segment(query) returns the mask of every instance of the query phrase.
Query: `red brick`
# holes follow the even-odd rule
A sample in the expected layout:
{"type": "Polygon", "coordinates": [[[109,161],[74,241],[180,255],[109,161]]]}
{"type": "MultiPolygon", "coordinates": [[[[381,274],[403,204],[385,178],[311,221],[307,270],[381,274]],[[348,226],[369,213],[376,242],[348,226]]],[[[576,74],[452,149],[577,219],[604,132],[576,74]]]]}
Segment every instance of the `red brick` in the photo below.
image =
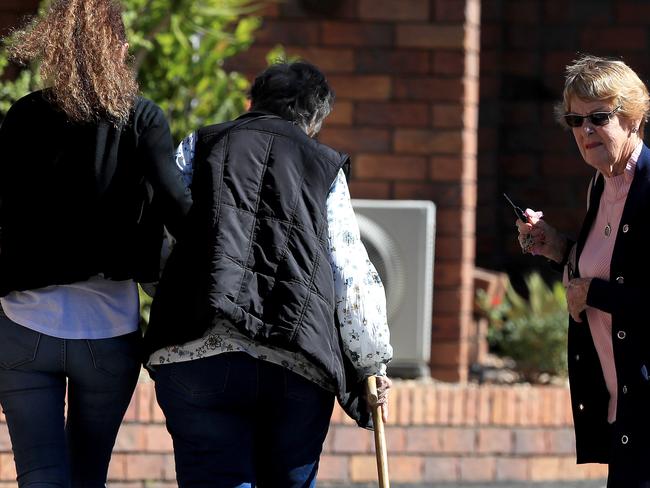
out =
{"type": "Polygon", "coordinates": [[[263,17],[268,18],[275,18],[279,16],[280,12],[279,4],[275,3],[270,3],[265,5],[256,13],[263,17]]]}
{"type": "Polygon", "coordinates": [[[307,46],[303,47],[297,46],[285,46],[285,51],[289,57],[297,56],[318,66],[318,68],[328,75],[339,73],[352,73],[355,69],[355,58],[353,50],[349,49],[335,48],[324,48],[312,46],[307,46]]]}
{"type": "Polygon", "coordinates": [[[355,455],[350,458],[349,466],[350,478],[350,482],[374,482],[377,478],[377,473],[376,460],[375,456],[365,455],[355,455]]]}
{"type": "Polygon", "coordinates": [[[508,2],[505,6],[504,12],[506,21],[522,25],[526,27],[530,27],[530,24],[535,25],[539,24],[541,22],[539,4],[539,0],[520,0],[516,2],[508,2]]]}
{"type": "Polygon", "coordinates": [[[363,100],[386,100],[391,96],[392,88],[391,80],[388,76],[370,75],[365,75],[345,76],[338,75],[328,77],[328,81],[336,93],[337,97],[342,99],[363,100]]]}
{"type": "Polygon", "coordinates": [[[434,16],[437,21],[452,22],[464,22],[466,15],[466,6],[467,0],[434,0],[434,16]]]}
{"type": "Polygon", "coordinates": [[[495,474],[496,481],[526,481],[528,478],[528,458],[508,458],[500,457],[496,459],[495,474]]]}
{"type": "Polygon", "coordinates": [[[612,52],[622,50],[639,51],[643,51],[648,41],[647,29],[645,27],[620,26],[614,27],[603,27],[598,29],[594,29],[589,27],[584,29],[581,36],[581,46],[589,46],[590,51],[605,50],[612,52]]]}
{"type": "Polygon", "coordinates": [[[546,438],[546,444],[548,448],[548,452],[558,454],[566,454],[570,455],[575,453],[575,436],[572,428],[563,428],[559,429],[546,431],[547,440],[546,438]]]}
{"type": "Polygon", "coordinates": [[[545,454],[547,451],[544,432],[543,430],[533,429],[523,429],[519,428],[514,430],[514,443],[513,447],[516,454],[545,454]]]}
{"type": "Polygon", "coordinates": [[[356,0],[350,0],[343,2],[317,2],[313,1],[307,2],[293,0],[280,2],[280,10],[282,17],[291,18],[315,18],[324,19],[328,18],[347,19],[358,19],[358,6],[356,0]]]}
{"type": "Polygon", "coordinates": [[[154,384],[150,379],[146,378],[147,379],[141,379],[138,386],[137,409],[138,420],[142,422],[148,422],[152,420],[153,410],[154,404],[156,403],[154,389],[154,384]]]}
{"type": "MultiPolygon", "coordinates": [[[[126,454],[113,453],[110,461],[108,473],[108,480],[122,480],[126,478],[126,454]]],[[[113,485],[111,482],[111,488],[113,485]]]]}
{"type": "Polygon", "coordinates": [[[478,388],[468,384],[466,391],[466,397],[465,424],[469,426],[475,426],[478,422],[478,388]]]}
{"type": "Polygon", "coordinates": [[[465,401],[465,389],[460,387],[459,388],[457,384],[451,391],[450,422],[451,425],[463,425],[464,421],[465,401]]]}
{"type": "Polygon", "coordinates": [[[438,381],[447,382],[462,382],[467,381],[467,375],[464,367],[462,367],[458,364],[454,364],[447,366],[431,366],[430,369],[431,373],[431,377],[438,381]]]}
{"type": "Polygon", "coordinates": [[[463,136],[459,131],[447,130],[438,130],[434,131],[417,129],[399,129],[394,132],[394,146],[396,151],[408,154],[449,154],[458,155],[462,153],[463,149],[463,136]]]}
{"type": "Polygon", "coordinates": [[[481,18],[482,0],[466,0],[465,16],[465,20],[468,25],[477,26],[481,26],[481,18]]]}
{"type": "Polygon", "coordinates": [[[392,184],[381,182],[372,182],[353,180],[350,184],[350,193],[353,198],[368,199],[389,199],[392,193],[392,184]]]}
{"type": "Polygon", "coordinates": [[[341,151],[353,154],[362,152],[371,153],[381,153],[388,152],[390,148],[390,136],[389,131],[383,129],[353,128],[325,127],[319,136],[321,141],[341,151]]]}
{"type": "Polygon", "coordinates": [[[402,427],[386,426],[385,429],[385,436],[387,448],[390,452],[403,452],[406,450],[407,434],[407,429],[402,427]]]}
{"type": "Polygon", "coordinates": [[[258,73],[264,70],[268,64],[266,58],[270,50],[270,46],[251,46],[249,49],[228,59],[225,65],[226,69],[241,72],[249,72],[258,73]]]}
{"type": "Polygon", "coordinates": [[[640,24],[645,25],[645,21],[650,15],[650,5],[637,2],[619,1],[614,4],[616,15],[617,23],[632,24],[640,24]]]}
{"type": "Polygon", "coordinates": [[[118,433],[115,444],[115,451],[127,451],[131,452],[144,450],[145,446],[144,428],[139,424],[123,424],[118,433]]]}
{"type": "Polygon", "coordinates": [[[391,49],[367,49],[365,50],[359,50],[356,54],[356,58],[357,72],[362,73],[403,74],[428,74],[430,66],[429,60],[430,56],[427,51],[419,50],[391,49]]]}
{"type": "Polygon", "coordinates": [[[428,107],[424,104],[417,102],[358,102],[356,106],[354,117],[356,123],[362,125],[394,127],[425,127],[429,125],[429,112],[428,107]]]}
{"type": "Polygon", "coordinates": [[[438,285],[447,287],[460,286],[462,283],[463,274],[470,272],[474,267],[474,262],[445,262],[436,263],[434,270],[434,282],[438,285]]]}
{"type": "Polygon", "coordinates": [[[431,457],[425,458],[424,467],[424,482],[454,482],[459,480],[460,474],[459,459],[456,457],[431,457]]]}
{"type": "Polygon", "coordinates": [[[437,50],[431,53],[433,69],[433,73],[438,75],[453,76],[453,75],[462,76],[465,74],[466,54],[463,50],[437,50]]]}
{"type": "Polygon", "coordinates": [[[394,197],[398,199],[430,200],[436,200],[436,186],[429,183],[399,183],[399,182],[394,185],[394,197]]]}
{"type": "Polygon", "coordinates": [[[464,109],[463,105],[457,104],[435,104],[432,108],[432,114],[433,126],[436,128],[455,128],[462,129],[464,126],[464,109]]]}
{"type": "Polygon", "coordinates": [[[449,208],[436,208],[436,234],[443,236],[455,236],[462,235],[468,238],[475,233],[475,212],[468,209],[464,210],[449,208]]]}
{"type": "Polygon", "coordinates": [[[333,437],[332,448],[334,453],[365,453],[372,452],[371,449],[373,441],[372,432],[357,427],[337,426],[333,428],[333,437]]]}
{"type": "Polygon", "coordinates": [[[7,426],[5,423],[0,423],[0,452],[5,451],[11,451],[12,446],[7,426]]]}
{"type": "Polygon", "coordinates": [[[335,103],[332,111],[325,121],[324,126],[335,125],[345,125],[347,126],[352,125],[353,119],[353,104],[348,101],[343,101],[337,100],[335,103]]]}
{"type": "Polygon", "coordinates": [[[407,426],[411,424],[411,388],[401,388],[392,396],[398,396],[397,400],[399,406],[397,414],[397,425],[407,426]]]}
{"type": "Polygon", "coordinates": [[[426,158],[413,156],[375,155],[367,155],[363,154],[356,157],[353,164],[355,177],[362,178],[376,178],[396,180],[419,180],[427,178],[428,170],[428,162],[426,158]]]}
{"type": "Polygon", "coordinates": [[[320,31],[318,22],[301,20],[299,21],[291,21],[271,19],[266,19],[261,27],[255,34],[257,45],[264,44],[273,46],[278,44],[308,46],[318,44],[319,34],[320,31]]]}
{"type": "Polygon", "coordinates": [[[464,88],[462,79],[434,77],[411,77],[407,78],[396,78],[393,86],[395,98],[405,100],[443,101],[444,102],[458,102],[464,97],[464,88]]]}
{"type": "Polygon", "coordinates": [[[477,458],[468,457],[460,459],[460,480],[469,482],[490,481],[495,480],[496,468],[496,459],[493,457],[481,457],[477,458]]]}
{"type": "Polygon", "coordinates": [[[444,182],[457,182],[458,180],[466,178],[465,171],[468,166],[467,161],[460,157],[446,156],[433,156],[430,161],[430,176],[432,180],[444,182]]]}
{"type": "Polygon", "coordinates": [[[429,0],[401,0],[397,2],[393,0],[360,0],[359,5],[359,10],[361,19],[366,20],[382,20],[394,22],[395,21],[414,20],[421,21],[428,20],[429,16],[429,0]]]}
{"type": "Polygon", "coordinates": [[[427,388],[425,392],[426,411],[425,412],[425,423],[428,425],[432,425],[437,424],[437,418],[438,404],[436,392],[434,388],[427,388]]]}
{"type": "Polygon", "coordinates": [[[558,457],[535,457],[530,459],[529,463],[530,467],[530,481],[547,481],[561,479],[560,460],[558,457]]]}
{"type": "MultiPolygon", "coordinates": [[[[431,346],[431,358],[430,363],[435,366],[457,364],[459,359],[460,343],[458,342],[440,342],[431,346]]],[[[448,424],[450,420],[449,415],[449,410],[450,405],[449,401],[444,401],[440,398],[439,409],[439,419],[448,424]],[[443,411],[447,415],[441,416],[443,411]]],[[[450,393],[442,389],[440,393],[449,397],[450,393]]],[[[451,309],[454,305],[448,305],[447,308],[451,309]]]]}
{"type": "Polygon", "coordinates": [[[412,411],[412,425],[421,425],[425,423],[426,413],[426,404],[425,395],[426,389],[424,385],[416,385],[412,392],[412,403],[411,407],[412,411]]]}
{"type": "Polygon", "coordinates": [[[149,452],[169,452],[173,451],[173,445],[171,436],[164,425],[159,425],[152,424],[148,425],[143,425],[139,427],[143,431],[144,437],[144,443],[145,449],[149,452]]]}
{"type": "Polygon", "coordinates": [[[389,458],[388,464],[388,468],[390,476],[390,480],[399,483],[408,483],[421,482],[423,478],[424,460],[421,456],[396,456],[394,455],[389,458]]]}
{"type": "Polygon", "coordinates": [[[465,46],[465,29],[460,25],[408,24],[397,25],[396,40],[397,47],[440,49],[463,49],[465,46]]]}
{"type": "Polygon", "coordinates": [[[349,478],[348,473],[348,458],[345,456],[335,456],[324,454],[320,458],[318,473],[318,481],[335,481],[339,482],[344,481],[348,481],[349,478]]]}
{"type": "MultiPolygon", "coordinates": [[[[436,412],[436,424],[441,425],[449,425],[450,407],[450,401],[451,393],[448,385],[439,385],[437,389],[436,401],[437,405],[436,412]]],[[[435,350],[433,344],[431,352],[433,357],[435,357],[439,354],[448,354],[449,358],[447,361],[442,360],[438,362],[447,365],[452,362],[457,355],[457,351],[453,348],[457,345],[453,341],[449,341],[448,343],[436,342],[435,350]]],[[[432,361],[431,364],[436,365],[436,361],[432,361]]]]}
{"type": "Polygon", "coordinates": [[[460,428],[444,428],[440,430],[441,444],[441,452],[452,454],[461,454],[466,455],[474,452],[476,434],[474,429],[460,428]]]}
{"type": "Polygon", "coordinates": [[[406,430],[406,441],[405,452],[410,453],[435,453],[441,451],[440,429],[437,427],[412,427],[407,429],[406,430]]]}
{"type": "Polygon", "coordinates": [[[16,471],[13,456],[13,454],[8,454],[2,453],[0,456],[0,480],[5,480],[16,481],[16,471]]]}
{"type": "Polygon", "coordinates": [[[173,479],[169,474],[174,472],[174,465],[172,455],[154,454],[127,454],[125,463],[126,469],[126,474],[125,478],[128,480],[167,479],[173,479]]]}
{"type": "Polygon", "coordinates": [[[477,451],[481,453],[498,454],[509,454],[512,450],[512,431],[507,428],[483,428],[478,430],[478,440],[477,451]]]}
{"type": "Polygon", "coordinates": [[[368,46],[385,47],[392,46],[395,34],[393,25],[381,23],[363,23],[337,22],[327,21],[322,23],[322,40],[325,45],[362,46],[368,46]]]}

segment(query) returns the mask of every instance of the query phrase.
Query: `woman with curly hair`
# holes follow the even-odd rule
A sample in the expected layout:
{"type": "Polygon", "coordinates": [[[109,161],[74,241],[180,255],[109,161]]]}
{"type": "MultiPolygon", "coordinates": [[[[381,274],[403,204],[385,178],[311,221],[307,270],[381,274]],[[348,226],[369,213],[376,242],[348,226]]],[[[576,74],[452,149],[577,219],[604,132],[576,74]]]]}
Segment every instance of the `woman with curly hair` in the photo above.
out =
{"type": "Polygon", "coordinates": [[[104,487],[115,437],[139,377],[141,341],[137,283],[157,280],[163,221],[177,236],[192,200],[174,166],[172,137],[162,111],[153,102],[139,97],[134,74],[126,62],[128,46],[119,4],[113,0],[55,0],[47,14],[12,36],[11,53],[17,61],[38,61],[46,89],[29,94],[11,107],[0,128],[0,306],[0,403],[5,413],[14,452],[18,484],[22,487],[104,487]],[[67,421],[64,416],[67,389],[67,421]]]}

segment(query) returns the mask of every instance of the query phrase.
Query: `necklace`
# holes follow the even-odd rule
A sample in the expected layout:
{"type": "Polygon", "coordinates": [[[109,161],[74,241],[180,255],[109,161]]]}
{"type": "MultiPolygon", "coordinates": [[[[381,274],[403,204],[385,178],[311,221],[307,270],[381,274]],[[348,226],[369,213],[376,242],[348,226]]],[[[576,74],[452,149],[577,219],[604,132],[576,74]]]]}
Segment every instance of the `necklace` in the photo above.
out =
{"type": "MultiPolygon", "coordinates": [[[[609,199],[605,198],[606,224],[603,231],[605,238],[609,238],[612,232],[611,217],[611,213],[614,206],[615,206],[622,195],[622,191],[624,182],[619,179],[618,185],[613,188],[614,192],[613,196],[613,200],[609,201],[609,199]]],[[[614,185],[614,180],[610,180],[610,184],[614,185]]],[[[613,178],[617,178],[621,175],[618,175],[613,178]]]]}

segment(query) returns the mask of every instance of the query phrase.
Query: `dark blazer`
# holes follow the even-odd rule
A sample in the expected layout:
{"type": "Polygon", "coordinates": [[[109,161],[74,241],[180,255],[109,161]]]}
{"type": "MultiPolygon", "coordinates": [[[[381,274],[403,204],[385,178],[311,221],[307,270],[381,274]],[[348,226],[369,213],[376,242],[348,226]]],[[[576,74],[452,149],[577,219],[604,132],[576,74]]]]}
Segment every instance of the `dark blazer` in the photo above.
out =
{"type": "Polygon", "coordinates": [[[159,277],[163,221],[175,235],[179,233],[192,202],[173,162],[173,141],[162,110],[152,102],[143,98],[137,98],[128,122],[118,127],[105,120],[89,123],[73,123],[58,107],[50,102],[45,92],[38,91],[25,96],[12,105],[0,128],[0,227],[2,231],[0,258],[0,297],[11,291],[32,289],[84,280],[99,273],[116,280],[133,279],[144,282],[156,281],[159,277]]]}
{"type": "MultiPolygon", "coordinates": [[[[635,175],[628,194],[618,231],[611,261],[610,280],[593,279],[588,293],[587,304],[612,315],[612,333],[618,388],[617,420],[611,427],[607,421],[609,395],[605,383],[601,367],[584,312],[580,324],[569,318],[568,363],[578,463],[596,462],[608,463],[617,458],[650,460],[650,260],[648,254],[650,248],[650,150],[644,145],[636,166],[635,175]]],[[[599,174],[592,186],[588,211],[577,242],[576,259],[577,263],[596,215],[604,186],[603,176],[599,174]]]]}

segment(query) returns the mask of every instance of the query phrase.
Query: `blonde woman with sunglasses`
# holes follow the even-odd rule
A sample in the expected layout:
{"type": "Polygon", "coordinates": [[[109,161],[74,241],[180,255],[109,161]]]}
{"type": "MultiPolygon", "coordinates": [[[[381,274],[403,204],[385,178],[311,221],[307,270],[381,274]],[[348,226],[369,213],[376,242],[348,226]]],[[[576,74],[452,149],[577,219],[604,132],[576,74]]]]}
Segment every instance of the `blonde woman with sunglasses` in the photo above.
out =
{"type": "Polygon", "coordinates": [[[559,122],[571,131],[582,157],[596,172],[589,185],[587,213],[575,243],[542,220],[517,221],[520,243],[524,252],[546,256],[558,269],[564,268],[569,314],[568,362],[578,463],[605,463],[609,465],[608,488],[635,488],[650,487],[650,326],[650,260],[648,254],[650,247],[650,151],[642,140],[650,106],[648,90],[635,72],[622,61],[586,55],[567,66],[563,99],[555,109],[559,122]]]}

